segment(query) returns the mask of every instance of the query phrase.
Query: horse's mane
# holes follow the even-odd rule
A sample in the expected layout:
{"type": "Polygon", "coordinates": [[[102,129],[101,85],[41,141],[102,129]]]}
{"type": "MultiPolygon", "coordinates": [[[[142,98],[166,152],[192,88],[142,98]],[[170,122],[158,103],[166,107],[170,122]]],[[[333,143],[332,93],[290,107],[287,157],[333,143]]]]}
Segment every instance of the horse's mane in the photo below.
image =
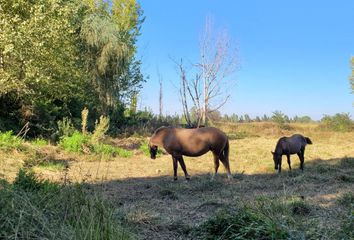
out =
{"type": "Polygon", "coordinates": [[[162,131],[163,130],[167,129],[171,129],[175,127],[172,126],[163,126],[159,127],[159,128],[155,130],[154,135],[155,135],[162,131]]]}

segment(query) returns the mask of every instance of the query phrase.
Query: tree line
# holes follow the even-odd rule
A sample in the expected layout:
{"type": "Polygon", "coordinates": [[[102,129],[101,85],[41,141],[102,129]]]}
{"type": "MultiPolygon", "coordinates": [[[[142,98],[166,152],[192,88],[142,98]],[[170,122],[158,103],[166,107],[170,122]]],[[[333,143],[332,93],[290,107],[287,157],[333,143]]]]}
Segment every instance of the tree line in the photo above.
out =
{"type": "Polygon", "coordinates": [[[95,121],[101,114],[109,117],[112,125],[119,125],[126,121],[124,112],[139,91],[144,78],[140,69],[141,62],[136,58],[136,41],[144,18],[139,4],[134,0],[55,0],[51,1],[43,0],[0,0],[0,130],[8,129],[19,130],[25,123],[30,122],[31,134],[36,135],[47,135],[52,133],[57,129],[56,122],[66,117],[72,119],[74,124],[79,125],[82,108],[87,107],[90,111],[89,123],[92,127],[95,121]]]}

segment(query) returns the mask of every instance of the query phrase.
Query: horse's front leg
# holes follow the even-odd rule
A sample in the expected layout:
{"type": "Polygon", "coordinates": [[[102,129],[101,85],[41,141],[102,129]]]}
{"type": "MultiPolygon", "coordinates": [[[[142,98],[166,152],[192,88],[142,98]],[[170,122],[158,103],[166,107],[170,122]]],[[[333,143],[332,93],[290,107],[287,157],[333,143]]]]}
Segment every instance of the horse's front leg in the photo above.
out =
{"type": "Polygon", "coordinates": [[[177,179],[177,167],[178,169],[177,158],[173,156],[172,157],[173,163],[174,177],[175,182],[177,179]]]}
{"type": "Polygon", "coordinates": [[[278,173],[281,173],[282,159],[282,155],[279,160],[278,167],[278,173]]]}
{"type": "Polygon", "coordinates": [[[290,154],[287,154],[287,160],[289,167],[290,171],[291,169],[291,165],[290,158],[290,154]]]}
{"type": "Polygon", "coordinates": [[[190,180],[190,176],[188,174],[185,163],[183,157],[184,156],[181,156],[177,158],[180,164],[182,169],[184,172],[186,180],[190,180]]]}

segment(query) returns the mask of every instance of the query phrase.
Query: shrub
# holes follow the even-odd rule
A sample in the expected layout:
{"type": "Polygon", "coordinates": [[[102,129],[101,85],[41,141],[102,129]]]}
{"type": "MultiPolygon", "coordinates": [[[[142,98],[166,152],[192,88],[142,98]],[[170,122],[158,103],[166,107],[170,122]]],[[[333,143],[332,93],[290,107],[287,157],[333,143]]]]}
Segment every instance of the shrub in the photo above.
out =
{"type": "Polygon", "coordinates": [[[350,117],[351,116],[347,113],[337,113],[337,114],[333,116],[325,115],[321,120],[321,127],[325,129],[330,130],[342,132],[346,132],[350,131],[354,129],[354,124],[350,117]]]}
{"type": "Polygon", "coordinates": [[[21,145],[23,143],[22,139],[17,137],[18,136],[13,135],[13,133],[12,131],[9,131],[5,132],[0,132],[0,149],[8,150],[11,149],[18,149],[21,145]]]}
{"type": "Polygon", "coordinates": [[[84,135],[77,131],[76,131],[70,136],[66,136],[61,139],[59,143],[60,146],[65,150],[70,152],[74,152],[78,153],[79,152],[83,152],[83,147],[88,144],[90,138],[86,135],[84,135]]]}
{"type": "Polygon", "coordinates": [[[71,120],[68,118],[66,117],[62,119],[64,120],[59,120],[57,123],[58,127],[59,137],[67,137],[72,135],[75,131],[75,129],[73,125],[71,120]]]}

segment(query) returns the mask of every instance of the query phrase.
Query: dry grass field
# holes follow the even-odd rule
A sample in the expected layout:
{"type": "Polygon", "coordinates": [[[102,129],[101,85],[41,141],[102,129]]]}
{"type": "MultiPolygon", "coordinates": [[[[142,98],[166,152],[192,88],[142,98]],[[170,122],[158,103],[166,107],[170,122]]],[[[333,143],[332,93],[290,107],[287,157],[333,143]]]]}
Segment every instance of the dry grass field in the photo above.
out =
{"type": "MultiPolygon", "coordinates": [[[[354,194],[354,132],[346,133],[320,131],[315,124],[291,125],[291,129],[283,130],[270,123],[235,124],[217,125],[230,136],[230,163],[234,179],[228,180],[222,165],[220,166],[219,175],[212,179],[213,161],[211,153],[195,158],[185,158],[188,171],[192,177],[190,181],[184,180],[182,169],[178,169],[179,177],[177,181],[172,180],[172,161],[170,155],[163,155],[153,161],[136,149],[133,157],[127,158],[79,154],[68,154],[53,146],[38,147],[36,156],[32,156],[17,150],[1,152],[0,177],[12,182],[18,170],[29,158],[40,157],[53,164],[44,167],[39,165],[32,167],[39,178],[57,182],[74,183],[85,183],[91,188],[100,192],[116,207],[116,217],[133,235],[137,239],[187,239],[204,238],[193,230],[220,212],[231,212],[244,207],[249,207],[259,212],[262,217],[289,229],[294,239],[333,239],[351,237],[354,231],[344,232],[349,218],[353,222],[353,215],[346,202],[353,204],[353,199],[347,200],[354,194]],[[289,171],[284,157],[281,174],[276,173],[270,151],[274,150],[278,137],[299,133],[311,138],[313,144],[306,147],[304,172],[299,171],[299,159],[295,154],[291,158],[293,170],[289,171]]],[[[123,144],[134,140],[126,139],[123,144]]],[[[121,140],[116,143],[122,144],[121,140]]]]}

